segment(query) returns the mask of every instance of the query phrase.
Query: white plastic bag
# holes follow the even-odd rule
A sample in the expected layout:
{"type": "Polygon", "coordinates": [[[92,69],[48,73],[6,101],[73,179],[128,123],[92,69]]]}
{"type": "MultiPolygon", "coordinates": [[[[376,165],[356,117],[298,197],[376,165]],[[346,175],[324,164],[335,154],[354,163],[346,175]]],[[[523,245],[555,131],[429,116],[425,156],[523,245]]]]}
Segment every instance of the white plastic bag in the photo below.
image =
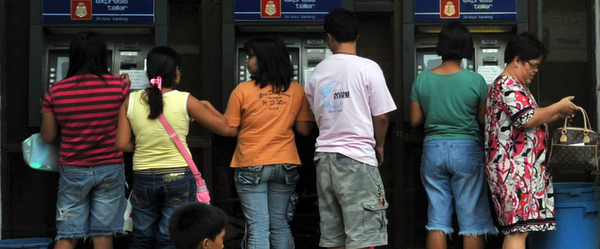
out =
{"type": "Polygon", "coordinates": [[[132,232],[133,228],[133,223],[131,214],[132,212],[131,198],[131,194],[130,194],[127,200],[127,204],[126,209],[124,215],[124,223],[123,230],[127,232],[132,232]]]}
{"type": "Polygon", "coordinates": [[[54,144],[49,144],[44,142],[41,137],[41,133],[35,133],[26,139],[22,142],[22,146],[23,156],[26,163],[32,168],[37,170],[52,171],[58,171],[59,148],[54,144]]]}

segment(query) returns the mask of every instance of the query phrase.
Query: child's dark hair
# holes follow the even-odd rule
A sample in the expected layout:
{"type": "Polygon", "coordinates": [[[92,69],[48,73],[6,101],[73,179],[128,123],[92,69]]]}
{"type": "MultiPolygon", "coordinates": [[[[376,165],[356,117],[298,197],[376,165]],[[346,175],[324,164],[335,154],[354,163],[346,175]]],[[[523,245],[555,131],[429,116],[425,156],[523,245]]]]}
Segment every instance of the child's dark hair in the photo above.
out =
{"type": "Polygon", "coordinates": [[[468,29],[461,23],[456,21],[452,21],[444,26],[440,32],[436,48],[437,54],[441,56],[443,61],[450,60],[460,60],[464,58],[471,58],[473,53],[473,41],[470,33],[468,29]]]}
{"type": "Polygon", "coordinates": [[[224,229],[228,222],[228,218],[224,211],[217,207],[201,203],[186,203],[176,209],[172,214],[169,221],[169,231],[171,240],[176,249],[197,249],[200,243],[206,238],[214,242],[216,238],[224,229]]]}
{"type": "Polygon", "coordinates": [[[325,17],[324,24],[324,28],[325,32],[331,35],[336,41],[340,43],[349,42],[353,42],[357,40],[359,35],[358,30],[358,18],[352,11],[345,9],[340,8],[333,10],[325,17]]]}
{"type": "Polygon", "coordinates": [[[104,80],[103,75],[109,74],[107,60],[107,46],[105,40],[98,34],[94,32],[88,31],[76,35],[70,43],[69,54],[69,66],[66,77],[71,77],[76,75],[89,74],[93,74],[104,80]]]}
{"type": "Polygon", "coordinates": [[[509,41],[505,50],[504,59],[507,64],[511,62],[518,55],[521,61],[527,61],[539,58],[541,57],[542,61],[543,61],[547,58],[548,52],[544,45],[533,33],[524,32],[514,37],[509,41]]]}
{"type": "MultiPolygon", "coordinates": [[[[180,65],[180,57],[178,53],[170,47],[160,46],[161,47],[156,47],[149,51],[147,58],[147,76],[149,80],[161,77],[162,83],[162,87],[173,88],[177,83],[175,81],[177,77],[177,70],[180,65]]],[[[157,85],[151,85],[145,91],[146,95],[145,99],[150,108],[150,112],[148,116],[149,119],[156,119],[163,111],[163,107],[164,105],[161,91],[157,85]]]]}
{"type": "Polygon", "coordinates": [[[256,84],[263,88],[272,84],[274,92],[285,92],[289,87],[294,74],[293,68],[291,64],[289,53],[285,44],[280,38],[274,37],[260,37],[245,41],[244,48],[248,56],[255,56],[258,66],[258,72],[252,75],[250,79],[254,79],[256,84]]]}

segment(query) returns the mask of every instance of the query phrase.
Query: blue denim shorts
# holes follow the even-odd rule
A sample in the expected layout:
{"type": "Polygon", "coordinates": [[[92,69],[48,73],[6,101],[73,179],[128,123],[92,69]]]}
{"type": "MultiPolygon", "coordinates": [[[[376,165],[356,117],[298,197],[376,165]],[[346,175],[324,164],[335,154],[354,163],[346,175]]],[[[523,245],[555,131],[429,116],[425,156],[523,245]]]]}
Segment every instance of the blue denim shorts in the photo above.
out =
{"type": "Polygon", "coordinates": [[[452,222],[453,212],[456,211],[460,231],[458,235],[470,235],[497,234],[498,231],[493,222],[489,205],[488,192],[484,171],[485,163],[484,159],[483,146],[477,140],[431,140],[424,143],[421,168],[420,169],[422,181],[428,197],[428,219],[427,230],[437,230],[447,233],[453,233],[452,222]]]}
{"type": "Polygon", "coordinates": [[[61,164],[59,171],[60,175],[57,199],[56,223],[57,231],[56,239],[67,238],[84,238],[92,236],[113,236],[117,234],[123,234],[124,214],[126,206],[125,189],[126,184],[123,164],[106,165],[93,167],[80,167],[61,164]]]}
{"type": "Polygon", "coordinates": [[[316,166],[318,202],[319,207],[321,236],[319,246],[328,248],[344,246],[348,249],[387,245],[387,225],[386,210],[388,206],[383,185],[378,168],[362,163],[338,153],[325,153],[317,152],[314,159],[316,166]]]}

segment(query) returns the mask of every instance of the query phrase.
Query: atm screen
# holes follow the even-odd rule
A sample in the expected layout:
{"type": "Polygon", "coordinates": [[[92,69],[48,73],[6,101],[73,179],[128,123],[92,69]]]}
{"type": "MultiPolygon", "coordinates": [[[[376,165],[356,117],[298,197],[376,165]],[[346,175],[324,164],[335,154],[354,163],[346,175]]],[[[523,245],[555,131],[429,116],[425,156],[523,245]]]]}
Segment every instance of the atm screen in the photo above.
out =
{"type": "MultiPolygon", "coordinates": [[[[48,85],[50,85],[65,78],[67,74],[69,67],[69,60],[68,49],[53,49],[48,51],[48,70],[47,81],[48,85]]],[[[112,50],[108,50],[107,63],[108,61],[109,66],[108,70],[111,71],[112,57],[112,50]]]]}
{"type": "MultiPolygon", "coordinates": [[[[441,56],[437,55],[435,48],[418,48],[416,51],[416,75],[425,70],[430,70],[439,66],[442,64],[442,60],[441,56]]],[[[474,69],[473,60],[469,59],[463,59],[461,62],[461,67],[473,71],[474,69]]]]}

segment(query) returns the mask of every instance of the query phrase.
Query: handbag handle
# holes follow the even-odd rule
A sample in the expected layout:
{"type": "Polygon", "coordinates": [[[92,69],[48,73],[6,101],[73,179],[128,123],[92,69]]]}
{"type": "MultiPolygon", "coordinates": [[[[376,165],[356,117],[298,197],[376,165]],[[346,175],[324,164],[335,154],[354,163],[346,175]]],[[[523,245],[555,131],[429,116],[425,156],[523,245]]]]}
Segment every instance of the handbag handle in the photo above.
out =
{"type": "Polygon", "coordinates": [[[183,143],[172,127],[170,125],[162,113],[161,113],[158,118],[160,122],[163,127],[168,133],[170,138],[174,143],[177,148],[184,158],[186,162],[191,170],[194,176],[196,182],[197,190],[197,198],[200,202],[205,203],[210,203],[210,197],[206,185],[191,156],[183,143]]]}
{"type": "MultiPolygon", "coordinates": [[[[583,132],[584,136],[583,141],[585,143],[589,143],[590,141],[589,134],[588,136],[591,126],[591,124],[588,116],[584,109],[582,107],[578,107],[582,113],[582,114],[584,121],[584,128],[583,132]]],[[[567,141],[567,136],[568,118],[565,118],[565,121],[564,126],[561,132],[561,136],[559,141],[562,143],[566,143],[567,141]]]]}

